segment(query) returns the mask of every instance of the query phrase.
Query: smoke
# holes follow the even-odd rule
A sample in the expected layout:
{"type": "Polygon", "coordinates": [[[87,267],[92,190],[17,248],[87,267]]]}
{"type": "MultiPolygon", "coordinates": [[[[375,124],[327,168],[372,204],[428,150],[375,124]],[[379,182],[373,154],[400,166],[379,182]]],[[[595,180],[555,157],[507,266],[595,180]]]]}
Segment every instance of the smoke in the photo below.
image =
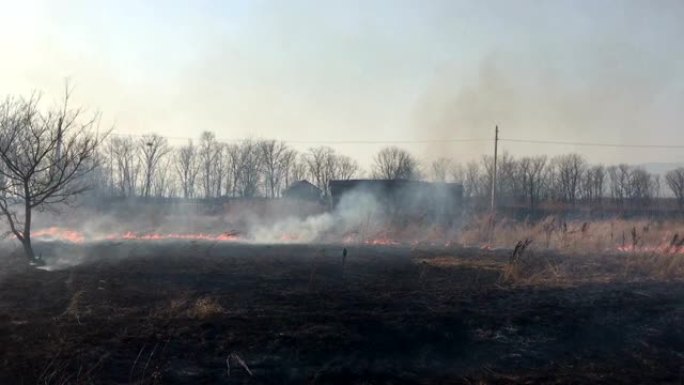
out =
{"type": "MultiPolygon", "coordinates": [[[[491,152],[494,126],[499,124],[502,138],[590,142],[625,143],[642,143],[650,141],[642,134],[656,130],[655,142],[665,142],[675,126],[677,114],[674,105],[668,99],[680,71],[673,62],[663,61],[649,54],[646,48],[624,43],[612,43],[604,41],[591,44],[579,44],[565,48],[568,52],[559,50],[495,52],[483,58],[474,70],[446,68],[435,74],[433,81],[424,90],[415,110],[413,120],[414,126],[434,139],[457,138],[477,138],[486,140],[479,143],[440,143],[430,146],[426,152],[430,158],[449,157],[466,161],[491,152]]],[[[502,142],[502,149],[516,155],[556,154],[577,151],[598,162],[618,162],[624,159],[624,150],[502,142]]],[[[668,156],[674,159],[676,155],[645,151],[638,154],[641,161],[668,156]]]]}
{"type": "Polygon", "coordinates": [[[373,194],[361,190],[349,192],[342,197],[339,203],[333,211],[303,218],[291,217],[275,221],[273,225],[265,225],[261,223],[253,224],[248,232],[250,241],[257,243],[277,243],[284,242],[307,243],[333,240],[339,242],[343,240],[344,236],[355,235],[369,235],[386,224],[386,216],[381,205],[373,194]]]}
{"type": "MultiPolygon", "coordinates": [[[[189,253],[193,253],[192,244],[241,244],[262,245],[285,244],[410,244],[427,241],[446,245],[461,221],[457,215],[459,202],[448,185],[413,183],[389,183],[357,185],[342,193],[332,211],[311,202],[284,199],[276,200],[257,199],[228,201],[223,207],[209,204],[188,202],[172,204],[150,200],[124,200],[115,202],[107,201],[94,206],[93,202],[57,212],[37,212],[34,218],[33,243],[35,254],[47,263],[43,268],[49,270],[62,269],[96,259],[105,254],[115,259],[128,257],[135,250],[135,255],[153,253],[159,245],[171,243],[190,247],[189,253]],[[104,254],[97,250],[108,250],[104,254]]],[[[2,247],[15,246],[17,256],[21,250],[16,239],[1,243],[2,247]]]]}

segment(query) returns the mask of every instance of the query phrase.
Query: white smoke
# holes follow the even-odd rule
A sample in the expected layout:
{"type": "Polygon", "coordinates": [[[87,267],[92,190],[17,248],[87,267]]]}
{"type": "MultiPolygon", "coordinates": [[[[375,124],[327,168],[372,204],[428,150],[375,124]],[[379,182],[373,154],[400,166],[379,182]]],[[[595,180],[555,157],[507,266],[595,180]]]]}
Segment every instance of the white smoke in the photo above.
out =
{"type": "Polygon", "coordinates": [[[361,191],[352,191],[344,195],[333,211],[311,216],[305,218],[289,217],[279,220],[272,224],[254,224],[248,231],[251,243],[307,243],[319,241],[333,240],[340,241],[344,235],[350,234],[356,237],[366,235],[371,233],[384,223],[385,215],[380,204],[374,195],[361,191]]]}

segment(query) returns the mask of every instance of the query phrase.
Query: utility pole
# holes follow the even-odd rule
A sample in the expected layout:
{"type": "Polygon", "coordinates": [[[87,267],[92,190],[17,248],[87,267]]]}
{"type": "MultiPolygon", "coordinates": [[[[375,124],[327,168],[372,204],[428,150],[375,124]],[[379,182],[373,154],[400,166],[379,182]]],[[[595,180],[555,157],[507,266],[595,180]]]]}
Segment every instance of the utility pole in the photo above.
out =
{"type": "Polygon", "coordinates": [[[494,150],[493,169],[492,181],[491,190],[491,207],[490,207],[492,215],[495,213],[496,205],[496,196],[497,174],[497,162],[499,133],[498,124],[495,128],[494,150]]]}

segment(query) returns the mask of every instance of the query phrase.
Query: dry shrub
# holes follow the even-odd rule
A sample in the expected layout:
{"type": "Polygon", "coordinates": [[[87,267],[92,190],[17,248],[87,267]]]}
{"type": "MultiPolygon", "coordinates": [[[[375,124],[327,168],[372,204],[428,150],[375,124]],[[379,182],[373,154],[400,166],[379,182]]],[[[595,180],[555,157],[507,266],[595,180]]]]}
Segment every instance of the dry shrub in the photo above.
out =
{"type": "Polygon", "coordinates": [[[509,259],[508,263],[503,266],[501,278],[502,282],[512,284],[531,283],[551,277],[558,277],[557,269],[551,264],[549,260],[538,254],[528,249],[533,241],[529,238],[522,241],[518,241],[509,259]]]}

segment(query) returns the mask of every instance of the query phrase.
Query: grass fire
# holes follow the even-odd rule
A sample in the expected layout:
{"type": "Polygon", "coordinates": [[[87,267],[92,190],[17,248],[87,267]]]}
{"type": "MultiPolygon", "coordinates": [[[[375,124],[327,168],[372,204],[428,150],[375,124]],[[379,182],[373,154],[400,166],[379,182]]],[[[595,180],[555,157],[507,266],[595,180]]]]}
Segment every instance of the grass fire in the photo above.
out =
{"type": "Polygon", "coordinates": [[[499,1],[213,1],[185,2],[7,0],[0,7],[0,253],[0,385],[92,385],[299,384],[322,385],[684,384],[684,165],[681,123],[684,98],[683,2],[499,1]]]}

